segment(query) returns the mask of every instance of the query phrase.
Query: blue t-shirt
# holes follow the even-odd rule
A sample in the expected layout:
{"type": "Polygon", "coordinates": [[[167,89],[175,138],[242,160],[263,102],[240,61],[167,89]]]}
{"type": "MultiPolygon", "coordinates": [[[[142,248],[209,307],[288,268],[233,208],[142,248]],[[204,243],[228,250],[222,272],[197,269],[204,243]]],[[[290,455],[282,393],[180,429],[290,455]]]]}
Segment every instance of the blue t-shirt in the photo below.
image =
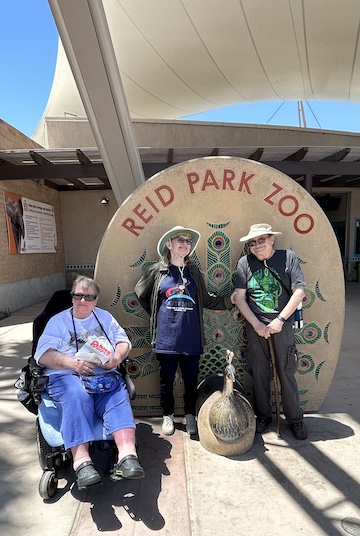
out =
{"type": "Polygon", "coordinates": [[[202,353],[200,326],[199,313],[196,301],[197,289],[194,281],[190,276],[188,267],[186,266],[184,272],[184,286],[179,268],[170,264],[169,269],[170,273],[161,284],[159,292],[159,308],[157,318],[157,333],[155,349],[155,353],[160,353],[198,355],[202,353]]]}

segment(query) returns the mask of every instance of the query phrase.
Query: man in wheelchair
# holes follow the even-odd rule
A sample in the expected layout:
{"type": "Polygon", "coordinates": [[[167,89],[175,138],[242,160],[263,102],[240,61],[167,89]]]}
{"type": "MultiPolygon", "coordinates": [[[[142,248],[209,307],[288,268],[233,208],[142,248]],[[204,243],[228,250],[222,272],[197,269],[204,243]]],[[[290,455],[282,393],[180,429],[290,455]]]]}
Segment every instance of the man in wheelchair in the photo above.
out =
{"type": "Polygon", "coordinates": [[[75,280],[71,291],[72,307],[61,312],[50,318],[38,342],[34,357],[36,362],[45,369],[42,373],[49,377],[46,390],[57,406],[60,416],[60,429],[65,448],[71,450],[78,488],[82,489],[99,483],[101,479],[89,455],[89,444],[94,440],[93,425],[95,413],[103,419],[104,427],[107,434],[113,436],[118,452],[118,459],[111,471],[110,476],[111,480],[119,480],[123,478],[139,479],[144,477],[144,471],[138,460],[135,445],[135,423],[125,382],[117,368],[127,357],[131,348],[131,344],[124,330],[109,312],[96,307],[100,291],[99,287],[93,279],[79,275],[75,280]]]}

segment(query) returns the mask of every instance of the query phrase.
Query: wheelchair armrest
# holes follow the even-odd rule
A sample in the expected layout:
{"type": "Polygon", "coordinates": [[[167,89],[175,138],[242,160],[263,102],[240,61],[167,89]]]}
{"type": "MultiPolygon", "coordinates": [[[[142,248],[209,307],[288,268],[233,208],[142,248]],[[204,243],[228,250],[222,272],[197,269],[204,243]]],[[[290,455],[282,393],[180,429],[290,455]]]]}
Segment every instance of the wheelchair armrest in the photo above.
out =
{"type": "Polygon", "coordinates": [[[30,356],[28,360],[29,369],[31,374],[34,372],[36,373],[34,374],[41,374],[44,369],[45,368],[38,364],[33,356],[30,356]]]}
{"type": "Polygon", "coordinates": [[[32,392],[34,398],[38,404],[41,402],[41,397],[40,395],[45,389],[49,380],[49,377],[43,374],[44,368],[38,364],[32,356],[29,359],[29,366],[31,378],[29,392],[32,392]]]}
{"type": "Polygon", "coordinates": [[[41,402],[41,394],[45,389],[49,379],[49,377],[43,374],[44,369],[36,363],[35,359],[32,356],[28,358],[28,364],[22,368],[19,378],[15,381],[14,386],[17,391],[17,398],[31,413],[35,414],[39,413],[37,407],[41,402]]]}
{"type": "Polygon", "coordinates": [[[121,363],[117,368],[118,370],[121,374],[126,384],[126,386],[129,396],[130,400],[135,400],[136,396],[136,389],[134,384],[131,378],[126,369],[126,366],[128,362],[127,358],[126,360],[121,363]]]}

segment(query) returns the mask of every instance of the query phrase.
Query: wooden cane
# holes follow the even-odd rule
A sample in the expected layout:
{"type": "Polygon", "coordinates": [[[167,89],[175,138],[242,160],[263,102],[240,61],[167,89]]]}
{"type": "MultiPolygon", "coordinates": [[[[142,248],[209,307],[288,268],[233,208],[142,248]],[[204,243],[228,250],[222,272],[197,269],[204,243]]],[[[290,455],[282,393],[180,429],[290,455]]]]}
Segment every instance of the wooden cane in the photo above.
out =
{"type": "Polygon", "coordinates": [[[271,334],[268,339],[268,342],[271,360],[273,370],[274,380],[275,399],[276,405],[276,430],[278,438],[282,437],[281,436],[280,431],[280,402],[279,398],[278,379],[276,367],[275,354],[271,334]]]}

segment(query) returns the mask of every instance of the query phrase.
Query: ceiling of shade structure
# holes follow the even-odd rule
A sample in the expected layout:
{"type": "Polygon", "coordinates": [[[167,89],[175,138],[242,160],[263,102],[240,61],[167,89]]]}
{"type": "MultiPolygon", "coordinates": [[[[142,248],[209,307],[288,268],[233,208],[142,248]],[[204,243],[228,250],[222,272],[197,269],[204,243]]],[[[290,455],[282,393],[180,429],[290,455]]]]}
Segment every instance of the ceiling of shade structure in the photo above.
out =
{"type": "MultiPolygon", "coordinates": [[[[163,119],[172,120],[229,105],[261,101],[316,100],[360,102],[360,52],[359,48],[360,4],[359,0],[270,0],[140,0],[104,0],[104,6],[131,118],[137,119],[163,119]]],[[[52,90],[43,117],[65,117],[84,116],[85,112],[63,49],[60,45],[52,90]]]]}

